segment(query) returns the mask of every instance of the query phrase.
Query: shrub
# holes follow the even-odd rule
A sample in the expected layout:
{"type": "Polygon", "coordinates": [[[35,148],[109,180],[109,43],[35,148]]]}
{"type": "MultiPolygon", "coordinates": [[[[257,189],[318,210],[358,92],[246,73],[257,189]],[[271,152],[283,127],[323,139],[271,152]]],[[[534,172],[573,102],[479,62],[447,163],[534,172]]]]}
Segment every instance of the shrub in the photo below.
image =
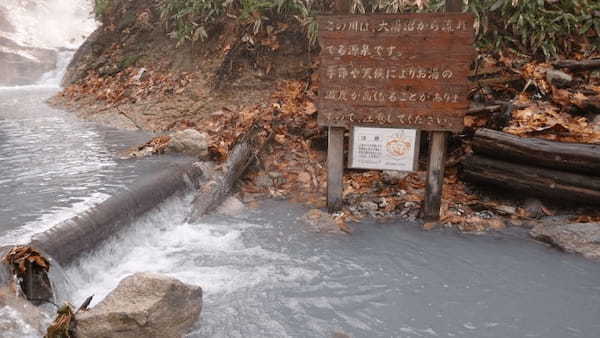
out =
{"type": "Polygon", "coordinates": [[[481,47],[488,49],[512,48],[522,53],[533,55],[541,53],[548,59],[561,54],[569,54],[575,51],[592,52],[598,49],[600,42],[600,0],[557,0],[553,1],[535,0],[468,0],[467,9],[477,17],[478,42],[481,47]]]}
{"type": "MultiPolygon", "coordinates": [[[[465,10],[474,13],[476,21],[477,40],[479,47],[490,50],[511,48],[525,54],[540,55],[551,58],[561,53],[569,53],[579,50],[588,53],[598,49],[600,44],[600,1],[596,0],[465,0],[465,10]]],[[[236,16],[241,27],[255,35],[259,34],[264,27],[264,22],[270,20],[296,20],[306,27],[306,35],[313,46],[316,41],[318,28],[314,17],[319,14],[329,12],[333,6],[333,0],[161,0],[161,17],[164,23],[173,27],[172,35],[180,42],[203,40],[208,38],[209,27],[225,15],[236,16]]],[[[444,8],[444,0],[351,0],[351,13],[398,13],[420,11],[438,11],[444,8]]]]}
{"type": "Polygon", "coordinates": [[[95,0],[94,5],[94,12],[96,19],[100,19],[107,14],[110,9],[112,4],[112,0],[95,0]]]}

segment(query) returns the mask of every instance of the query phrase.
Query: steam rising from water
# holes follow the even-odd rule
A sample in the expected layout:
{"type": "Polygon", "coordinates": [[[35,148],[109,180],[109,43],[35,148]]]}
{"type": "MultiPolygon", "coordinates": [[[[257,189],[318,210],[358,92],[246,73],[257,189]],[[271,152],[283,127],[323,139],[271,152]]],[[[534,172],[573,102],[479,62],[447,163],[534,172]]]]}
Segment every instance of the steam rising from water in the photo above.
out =
{"type": "Polygon", "coordinates": [[[0,32],[0,36],[5,37],[23,46],[53,49],[65,48],[70,49],[75,49],[81,45],[85,39],[96,27],[96,23],[93,17],[93,2],[89,0],[3,0],[0,6],[4,8],[8,16],[8,20],[14,28],[14,32],[0,32]]]}
{"type": "MultiPolygon", "coordinates": [[[[37,86],[52,87],[58,87],[65,71],[75,51],[95,29],[97,24],[93,16],[93,0],[3,0],[0,4],[0,71],[2,67],[2,53],[18,55],[32,63],[33,67],[37,64],[52,64],[56,61],[55,68],[49,71],[40,78],[37,73],[30,73],[31,81],[35,81],[37,86]],[[38,53],[45,50],[50,53],[38,53]],[[56,57],[53,61],[54,54],[56,57]]],[[[26,74],[30,71],[20,71],[26,74]]]]}

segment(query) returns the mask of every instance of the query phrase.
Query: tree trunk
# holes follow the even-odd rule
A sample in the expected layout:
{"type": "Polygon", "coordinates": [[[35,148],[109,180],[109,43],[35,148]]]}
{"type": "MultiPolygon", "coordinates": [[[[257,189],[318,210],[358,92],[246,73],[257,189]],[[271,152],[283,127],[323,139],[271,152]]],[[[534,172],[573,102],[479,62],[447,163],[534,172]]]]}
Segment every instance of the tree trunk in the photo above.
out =
{"type": "Polygon", "coordinates": [[[188,221],[195,222],[207,213],[213,210],[221,204],[229,194],[237,181],[243,174],[247,168],[259,155],[270,138],[270,136],[263,140],[259,134],[262,129],[255,123],[240,140],[235,145],[222,169],[222,173],[209,182],[199,190],[192,204],[192,211],[188,221]]]}
{"type": "Polygon", "coordinates": [[[585,174],[600,175],[600,145],[569,143],[564,143],[532,138],[525,138],[501,132],[488,129],[478,129],[471,144],[475,153],[509,161],[567,171],[585,174]]]}
{"type": "Polygon", "coordinates": [[[475,155],[468,158],[462,162],[463,169],[462,174],[463,178],[477,183],[494,185],[503,189],[514,190],[546,198],[551,198],[563,201],[568,200],[586,204],[600,204],[600,178],[596,177],[576,174],[505,162],[475,155]]]}

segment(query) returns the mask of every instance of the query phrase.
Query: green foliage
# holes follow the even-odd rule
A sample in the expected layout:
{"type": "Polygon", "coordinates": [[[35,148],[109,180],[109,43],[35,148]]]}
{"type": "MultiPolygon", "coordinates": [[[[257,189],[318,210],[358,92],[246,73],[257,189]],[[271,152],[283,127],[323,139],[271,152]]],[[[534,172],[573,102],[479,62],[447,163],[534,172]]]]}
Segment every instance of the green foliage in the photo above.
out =
{"type": "MultiPolygon", "coordinates": [[[[543,55],[548,59],[560,53],[568,53],[580,49],[578,44],[588,41],[588,52],[600,45],[600,1],[596,0],[465,0],[465,10],[471,12],[476,16],[478,43],[480,47],[493,50],[512,48],[522,53],[543,55]]],[[[172,31],[171,35],[181,43],[207,39],[211,26],[225,16],[236,18],[243,31],[251,35],[256,35],[263,31],[265,22],[276,21],[296,20],[304,26],[308,40],[313,46],[317,40],[318,28],[314,17],[321,13],[331,12],[334,0],[161,0],[161,18],[172,31]]],[[[397,13],[433,11],[441,11],[444,7],[445,0],[349,0],[351,4],[351,13],[397,13]]],[[[96,2],[108,2],[111,0],[96,0],[96,2]]]]}
{"type": "Polygon", "coordinates": [[[227,14],[233,17],[237,17],[240,25],[246,27],[251,27],[253,34],[257,34],[262,30],[264,21],[277,16],[282,19],[295,18],[302,21],[311,17],[309,8],[304,0],[162,0],[161,5],[161,18],[164,23],[175,26],[172,34],[179,42],[203,40],[207,39],[210,26],[227,14]]]}
{"type": "Polygon", "coordinates": [[[107,14],[110,9],[112,4],[112,0],[95,0],[94,12],[97,19],[101,19],[103,16],[107,14]]]}
{"type": "Polygon", "coordinates": [[[513,48],[522,53],[534,55],[542,53],[548,60],[562,53],[568,54],[581,48],[577,45],[587,40],[589,53],[600,46],[600,0],[558,0],[554,1],[534,0],[468,0],[467,9],[477,17],[478,41],[480,46],[489,49],[513,48]]]}
{"type": "Polygon", "coordinates": [[[207,27],[224,14],[226,9],[231,3],[231,1],[215,0],[163,0],[161,3],[161,20],[167,24],[174,23],[174,37],[181,43],[187,40],[195,41],[207,38],[207,27]]]}

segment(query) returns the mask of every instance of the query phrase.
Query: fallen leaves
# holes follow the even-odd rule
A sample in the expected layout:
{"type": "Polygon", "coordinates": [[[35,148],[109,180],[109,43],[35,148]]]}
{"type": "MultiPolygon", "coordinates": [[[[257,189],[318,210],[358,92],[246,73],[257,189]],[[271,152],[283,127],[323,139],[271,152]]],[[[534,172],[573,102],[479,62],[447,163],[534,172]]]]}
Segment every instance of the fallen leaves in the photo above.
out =
{"type": "Polygon", "coordinates": [[[49,271],[50,263],[39,251],[29,246],[16,246],[10,250],[2,259],[2,262],[9,265],[13,269],[13,273],[20,277],[24,276],[30,263],[32,267],[40,269],[46,272],[49,271]]]}

